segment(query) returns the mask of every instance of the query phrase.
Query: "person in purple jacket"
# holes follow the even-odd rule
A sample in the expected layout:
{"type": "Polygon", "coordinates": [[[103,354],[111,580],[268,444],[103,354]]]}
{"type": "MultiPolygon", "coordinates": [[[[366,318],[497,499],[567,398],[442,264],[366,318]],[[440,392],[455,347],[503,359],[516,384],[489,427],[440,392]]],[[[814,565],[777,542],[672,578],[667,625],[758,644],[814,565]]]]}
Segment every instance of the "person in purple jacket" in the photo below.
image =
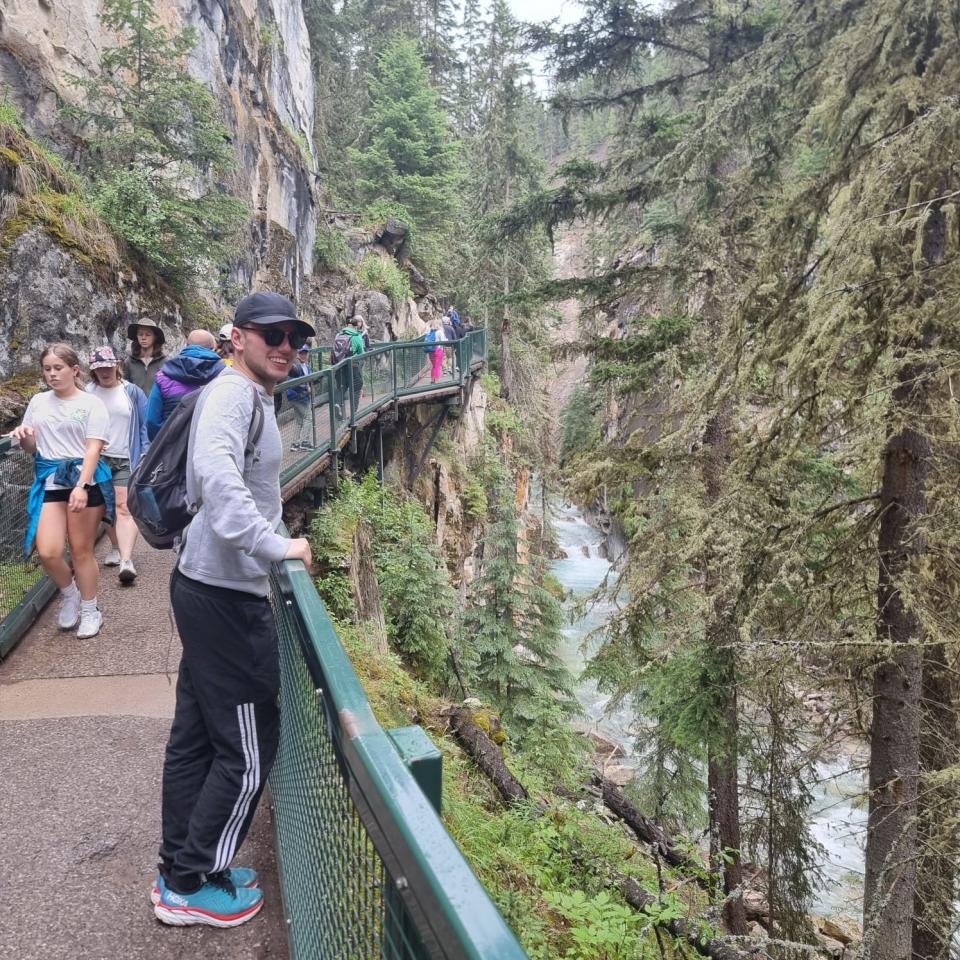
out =
{"type": "Polygon", "coordinates": [[[222,372],[225,367],[223,359],[215,352],[216,341],[211,333],[205,330],[194,330],[188,335],[186,347],[176,356],[166,361],[158,373],[148,400],[146,417],[147,433],[150,440],[154,438],[170,414],[183,397],[203,386],[222,372]]]}

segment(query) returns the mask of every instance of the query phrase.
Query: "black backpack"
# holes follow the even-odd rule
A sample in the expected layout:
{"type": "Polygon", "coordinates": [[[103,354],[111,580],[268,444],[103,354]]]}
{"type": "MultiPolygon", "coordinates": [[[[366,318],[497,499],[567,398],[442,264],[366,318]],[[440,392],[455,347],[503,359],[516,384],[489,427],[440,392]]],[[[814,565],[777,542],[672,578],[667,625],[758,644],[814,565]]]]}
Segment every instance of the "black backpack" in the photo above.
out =
{"type": "MultiPolygon", "coordinates": [[[[127,507],[144,539],[155,549],[172,549],[200,507],[193,491],[188,492],[187,470],[188,458],[195,431],[193,416],[200,397],[208,388],[204,387],[189,394],[182,399],[164,423],[132,473],[128,484],[127,507]]],[[[264,412],[259,392],[251,385],[255,395],[254,411],[244,456],[245,460],[254,453],[264,428],[264,412]]]]}
{"type": "Polygon", "coordinates": [[[352,342],[350,336],[341,332],[335,338],[330,358],[331,365],[335,365],[350,355],[352,351],[352,342]]]}

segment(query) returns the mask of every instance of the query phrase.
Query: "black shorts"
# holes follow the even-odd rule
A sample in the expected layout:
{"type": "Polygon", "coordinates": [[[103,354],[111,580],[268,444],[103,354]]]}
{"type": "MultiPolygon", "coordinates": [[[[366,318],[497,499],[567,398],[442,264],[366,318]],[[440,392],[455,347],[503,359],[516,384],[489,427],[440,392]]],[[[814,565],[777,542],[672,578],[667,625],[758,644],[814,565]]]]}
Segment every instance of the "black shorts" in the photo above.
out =
{"type": "MultiPolygon", "coordinates": [[[[62,488],[57,489],[46,489],[44,495],[44,503],[53,502],[68,502],[72,489],[62,488]]],[[[94,486],[87,489],[88,497],[86,507],[96,507],[103,506],[105,502],[104,498],[99,486],[94,486]]]]}

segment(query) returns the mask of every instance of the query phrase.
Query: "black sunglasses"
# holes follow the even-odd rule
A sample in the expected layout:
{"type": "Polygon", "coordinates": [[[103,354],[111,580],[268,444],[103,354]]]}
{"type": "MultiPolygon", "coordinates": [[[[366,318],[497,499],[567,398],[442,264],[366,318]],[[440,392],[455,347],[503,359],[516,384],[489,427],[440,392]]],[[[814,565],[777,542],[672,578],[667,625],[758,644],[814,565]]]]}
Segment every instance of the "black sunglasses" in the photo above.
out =
{"type": "Polygon", "coordinates": [[[307,342],[309,336],[299,331],[288,332],[273,326],[241,326],[237,329],[255,331],[265,342],[269,347],[279,347],[286,339],[294,350],[297,350],[307,342]]]}

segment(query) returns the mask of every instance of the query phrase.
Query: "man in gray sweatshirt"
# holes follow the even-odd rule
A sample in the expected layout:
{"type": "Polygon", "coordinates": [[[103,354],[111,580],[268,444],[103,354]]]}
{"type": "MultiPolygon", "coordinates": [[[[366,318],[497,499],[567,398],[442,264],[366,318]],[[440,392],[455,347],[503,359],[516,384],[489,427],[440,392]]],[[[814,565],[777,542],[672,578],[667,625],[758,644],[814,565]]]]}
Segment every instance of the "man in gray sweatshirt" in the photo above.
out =
{"type": "Polygon", "coordinates": [[[183,648],[176,693],[176,708],[164,761],[160,872],[151,894],[157,918],[171,925],[207,924],[220,927],[236,926],[252,918],[263,904],[255,870],[230,865],[249,827],[276,753],[279,734],[279,669],[277,636],[269,600],[270,564],[296,558],[309,567],[312,559],[307,539],[286,539],[275,532],[281,517],[279,474],[283,447],[274,414],[273,389],[287,377],[299,347],[315,330],[297,317],[292,302],[276,294],[256,292],[239,303],[231,336],[235,364],[205,387],[195,409],[189,460],[200,509],[187,529],[171,584],[171,601],[183,648]],[[263,423],[254,449],[248,446],[263,423]]]}

